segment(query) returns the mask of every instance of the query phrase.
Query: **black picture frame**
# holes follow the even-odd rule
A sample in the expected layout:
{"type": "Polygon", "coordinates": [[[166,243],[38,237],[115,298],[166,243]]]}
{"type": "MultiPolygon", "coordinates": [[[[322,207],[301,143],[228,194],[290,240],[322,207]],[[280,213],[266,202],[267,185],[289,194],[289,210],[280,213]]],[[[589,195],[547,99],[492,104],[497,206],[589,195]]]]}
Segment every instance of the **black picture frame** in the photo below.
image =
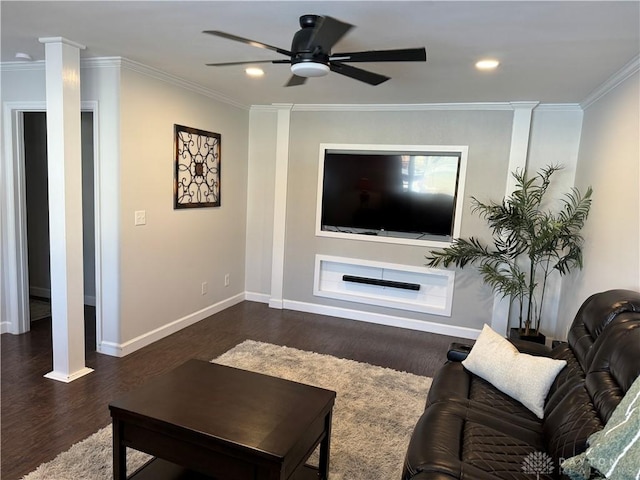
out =
{"type": "Polygon", "coordinates": [[[174,153],[175,165],[174,188],[174,209],[210,207],[221,207],[221,186],[220,182],[221,168],[221,134],[175,124],[174,123],[174,153]]]}

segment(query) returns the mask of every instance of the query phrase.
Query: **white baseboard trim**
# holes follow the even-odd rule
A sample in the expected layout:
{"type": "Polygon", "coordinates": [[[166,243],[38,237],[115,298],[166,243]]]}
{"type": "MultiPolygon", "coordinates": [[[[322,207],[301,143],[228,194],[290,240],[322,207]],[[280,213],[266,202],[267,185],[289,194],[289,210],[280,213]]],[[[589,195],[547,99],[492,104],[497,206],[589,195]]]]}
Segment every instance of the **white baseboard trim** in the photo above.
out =
{"type": "Polygon", "coordinates": [[[102,341],[97,348],[98,353],[104,354],[117,357],[123,357],[133,352],[172,334],[217,313],[222,311],[245,300],[245,292],[241,293],[200,310],[179,319],[121,344],[106,341],[102,341]]]}
{"type": "Polygon", "coordinates": [[[336,307],[289,300],[284,300],[281,308],[342,318],[407,329],[471,339],[476,339],[480,333],[479,329],[449,325],[394,316],[336,307]]]}
{"type": "Polygon", "coordinates": [[[245,292],[245,299],[249,301],[251,301],[268,304],[270,301],[270,296],[269,294],[265,294],[254,292],[245,292]]]}
{"type": "Polygon", "coordinates": [[[241,302],[245,300],[266,303],[272,308],[286,309],[384,325],[476,340],[481,330],[465,327],[455,326],[388,315],[290,300],[272,300],[269,295],[253,292],[244,292],[174,321],[121,344],[105,341],[101,342],[97,349],[98,353],[119,357],[123,357],[135,351],[241,302]]]}
{"type": "Polygon", "coordinates": [[[279,309],[287,308],[284,306],[285,301],[283,300],[269,299],[268,304],[270,308],[279,309]]]}

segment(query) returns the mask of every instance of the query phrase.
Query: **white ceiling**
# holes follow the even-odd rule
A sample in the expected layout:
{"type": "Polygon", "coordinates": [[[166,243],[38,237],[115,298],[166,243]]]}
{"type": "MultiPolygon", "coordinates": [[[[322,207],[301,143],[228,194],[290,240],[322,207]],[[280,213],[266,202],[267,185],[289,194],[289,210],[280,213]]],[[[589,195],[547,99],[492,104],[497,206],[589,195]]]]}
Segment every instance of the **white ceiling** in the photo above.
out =
{"type": "Polygon", "coordinates": [[[36,60],[44,60],[44,47],[37,38],[61,36],[87,46],[81,57],[121,56],[176,76],[245,105],[280,103],[332,104],[351,103],[379,104],[518,101],[540,101],[546,103],[578,103],[640,54],[640,1],[514,1],[510,2],[412,1],[285,1],[97,1],[1,1],[1,62],[15,61],[16,52],[28,53],[36,60]],[[327,77],[311,79],[303,86],[283,87],[290,75],[287,65],[264,64],[265,76],[257,80],[246,77],[243,67],[207,67],[204,63],[284,58],[276,53],[200,33],[204,30],[221,30],[287,49],[298,26],[298,16],[308,13],[329,15],[356,26],[334,48],[333,52],[423,47],[427,48],[427,63],[365,63],[355,65],[393,78],[380,86],[372,86],[332,73],[327,77]],[[474,61],[487,56],[498,58],[502,65],[493,73],[480,73],[473,68],[474,61]]]}

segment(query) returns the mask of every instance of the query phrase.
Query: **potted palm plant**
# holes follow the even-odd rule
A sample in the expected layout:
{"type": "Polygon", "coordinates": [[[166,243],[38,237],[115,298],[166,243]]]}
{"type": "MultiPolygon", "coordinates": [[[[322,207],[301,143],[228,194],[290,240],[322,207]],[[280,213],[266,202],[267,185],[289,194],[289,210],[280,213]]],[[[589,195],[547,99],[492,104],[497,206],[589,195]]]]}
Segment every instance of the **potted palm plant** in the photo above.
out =
{"type": "Polygon", "coordinates": [[[588,216],[591,204],[592,187],[588,188],[583,196],[576,187],[564,195],[561,208],[557,211],[544,210],[545,195],[550,184],[552,175],[563,167],[552,165],[542,169],[532,177],[527,176],[526,172],[518,170],[512,174],[516,181],[515,191],[499,203],[494,202],[484,203],[472,196],[472,212],[486,220],[492,232],[493,245],[487,245],[477,238],[456,239],[450,247],[430,252],[426,257],[428,266],[435,267],[441,265],[446,267],[452,264],[460,268],[470,265],[476,266],[484,281],[497,293],[510,298],[511,304],[518,307],[519,323],[518,332],[522,338],[540,337],[541,318],[548,278],[554,270],[563,276],[576,267],[582,268],[582,250],[583,238],[580,233],[588,216]]]}

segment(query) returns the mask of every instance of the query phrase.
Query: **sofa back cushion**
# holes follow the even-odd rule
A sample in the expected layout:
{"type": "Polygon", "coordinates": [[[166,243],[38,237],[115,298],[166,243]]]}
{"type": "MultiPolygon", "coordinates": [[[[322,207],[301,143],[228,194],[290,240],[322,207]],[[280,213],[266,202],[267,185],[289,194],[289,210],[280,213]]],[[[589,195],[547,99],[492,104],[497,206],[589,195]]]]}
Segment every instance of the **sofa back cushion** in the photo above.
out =
{"type": "Polygon", "coordinates": [[[609,420],[612,413],[630,387],[640,374],[640,313],[625,313],[619,315],[615,324],[610,325],[601,339],[601,343],[595,352],[585,380],[585,385],[597,411],[604,423],[609,420]]]}
{"type": "Polygon", "coordinates": [[[601,430],[634,381],[640,374],[640,313],[632,312],[616,314],[615,321],[610,323],[594,343],[591,365],[584,379],[575,378],[564,383],[551,393],[545,406],[543,430],[548,452],[557,464],[562,460],[583,452],[587,446],[587,439],[594,433],[601,430]]]}
{"type": "Polygon", "coordinates": [[[640,293],[629,290],[615,289],[594,294],[584,301],[576,315],[568,333],[568,343],[584,372],[588,372],[594,352],[594,344],[607,325],[621,320],[617,318],[621,313],[630,312],[640,312],[640,293]]]}
{"type": "Polygon", "coordinates": [[[585,387],[584,382],[576,382],[572,384],[566,383],[553,397],[557,402],[552,409],[545,409],[545,414],[543,426],[544,442],[547,448],[547,453],[554,459],[554,465],[559,465],[563,459],[569,458],[586,450],[588,437],[602,429],[604,425],[597,412],[585,387]]]}

